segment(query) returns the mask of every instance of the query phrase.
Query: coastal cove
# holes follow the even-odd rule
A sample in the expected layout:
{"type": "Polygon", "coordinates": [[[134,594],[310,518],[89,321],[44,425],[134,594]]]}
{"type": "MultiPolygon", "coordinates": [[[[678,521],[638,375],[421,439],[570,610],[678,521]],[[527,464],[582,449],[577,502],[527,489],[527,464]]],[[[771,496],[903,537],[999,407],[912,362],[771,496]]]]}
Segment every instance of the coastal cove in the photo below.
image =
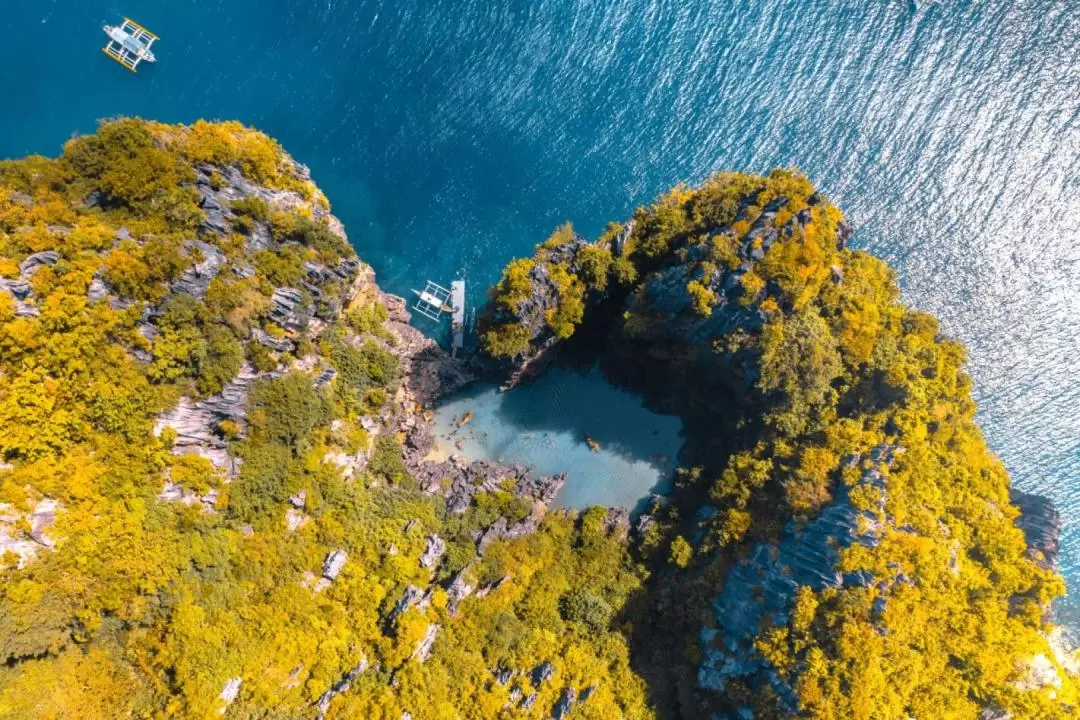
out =
{"type": "Polygon", "coordinates": [[[489,459],[528,465],[541,475],[567,474],[567,481],[556,496],[554,506],[584,509],[596,505],[641,510],[650,493],[663,493],[669,485],[681,446],[679,418],[652,413],[643,407],[640,399],[607,383],[597,368],[584,375],[570,369],[552,368],[532,382],[503,393],[494,385],[477,385],[439,403],[435,411],[435,452],[442,456],[458,453],[467,461],[489,459]]]}
{"type": "MultiPolygon", "coordinates": [[[[1066,720],[1080,703],[1080,656],[1063,644],[1049,604],[1066,590],[1057,571],[1058,516],[1047,499],[1017,493],[978,428],[962,345],[943,336],[936,318],[904,305],[887,264],[848,245],[852,231],[842,212],[800,172],[717,173],[696,187],[676,186],[593,241],[562,224],[527,257],[508,262],[477,322],[480,351],[467,360],[452,356],[413,327],[406,300],[380,288],[306,168],[266,135],[235,122],[172,125],[122,117],[65,144],[63,155],[0,162],[0,560],[0,714],[31,720],[48,713],[105,720],[168,705],[186,716],[435,719],[473,708],[534,718],[853,717],[1008,715],[1066,720]],[[644,456],[650,445],[629,433],[662,424],[641,405],[673,413],[685,424],[677,480],[633,519],[624,507],[555,508],[567,479],[496,459],[449,457],[437,448],[435,406],[472,385],[483,411],[479,439],[519,402],[516,423],[567,430],[564,448],[644,456]],[[557,366],[577,358],[643,399],[613,390],[593,372],[574,376],[557,366]],[[591,391],[593,402],[628,425],[583,411],[591,391]],[[510,391],[500,396],[476,382],[484,377],[510,391]]],[[[450,432],[464,448],[477,412],[462,409],[450,432]]]]}
{"type": "MultiPolygon", "coordinates": [[[[689,5],[673,2],[484,3],[340,0],[301,7],[278,0],[153,0],[139,4],[136,20],[159,35],[157,64],[134,75],[102,55],[101,25],[137,11],[98,0],[82,2],[16,0],[4,7],[8,41],[0,49],[0,77],[9,111],[0,118],[0,157],[55,153],[72,132],[91,132],[99,119],[127,114],[183,123],[202,118],[236,118],[271,134],[312,170],[363,258],[374,266],[385,289],[404,296],[427,280],[469,279],[470,302],[478,304],[508,258],[525,255],[564,219],[589,236],[680,179],[696,181],[719,168],[755,170],[797,165],[843,208],[855,227],[852,244],[871,250],[895,268],[907,302],[941,318],[944,331],[966,343],[981,426],[1019,488],[1052,496],[1063,514],[1061,567],[1072,588],[1080,587],[1080,390],[1071,366],[1080,353],[1080,264],[1075,247],[1080,119],[1075,113],[1080,76],[1080,19],[1069,0],[847,3],[774,0],[689,5]]],[[[1058,606],[1062,620],[1080,628],[1080,603],[1068,598],[1058,606]]]]}

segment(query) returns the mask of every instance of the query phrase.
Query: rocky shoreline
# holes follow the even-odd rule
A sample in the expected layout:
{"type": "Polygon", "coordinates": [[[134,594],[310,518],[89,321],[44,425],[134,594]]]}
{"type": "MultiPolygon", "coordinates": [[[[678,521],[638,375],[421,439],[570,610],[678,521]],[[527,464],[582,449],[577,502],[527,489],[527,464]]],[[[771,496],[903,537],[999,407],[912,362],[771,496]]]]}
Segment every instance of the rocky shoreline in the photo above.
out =
{"type": "MultiPolygon", "coordinates": [[[[376,283],[373,268],[352,257],[333,268],[310,265],[302,287],[278,287],[271,298],[273,318],[290,336],[276,339],[262,332],[251,339],[279,352],[292,352],[300,336],[314,337],[355,303],[378,302],[388,310],[382,327],[387,337],[374,339],[401,361],[402,378],[393,397],[376,416],[361,418],[363,427],[372,439],[385,433],[401,444],[406,468],[426,493],[443,495],[450,513],[465,513],[477,493],[508,489],[532,508],[528,518],[514,523],[503,517],[476,538],[480,549],[497,537],[513,538],[535,530],[566,479],[565,475],[537,476],[525,466],[486,460],[468,462],[455,454],[444,460],[430,457],[435,442],[433,409],[439,400],[477,381],[480,371],[467,361],[455,358],[411,325],[406,299],[384,292],[376,283]],[[304,291],[321,301],[323,312],[313,313],[301,300],[304,291]],[[333,294],[332,287],[344,288],[333,294]]],[[[169,426],[175,433],[173,452],[199,454],[234,478],[239,467],[219,429],[225,420],[244,426],[249,392],[254,382],[296,370],[314,375],[316,388],[331,382],[335,372],[321,357],[314,355],[299,358],[275,370],[260,372],[247,363],[220,393],[200,399],[182,398],[177,406],[159,417],[154,430],[159,435],[169,426]]],[[[237,217],[230,204],[255,198],[273,208],[294,209],[306,202],[295,192],[271,190],[254,184],[230,167],[200,166],[197,187],[207,216],[201,229],[218,234],[231,233],[237,217]]],[[[225,271],[244,277],[251,269],[232,265],[220,252],[202,251],[203,262],[187,270],[172,291],[203,298],[214,276],[225,271]]],[[[346,478],[356,476],[366,465],[372,451],[362,451],[354,455],[330,453],[323,460],[340,466],[346,478]]],[[[211,510],[217,497],[198,497],[168,482],[160,499],[202,503],[211,510]]],[[[271,229],[258,220],[248,235],[252,249],[268,247],[271,229]]],[[[313,215],[325,221],[334,234],[347,243],[343,225],[315,202],[313,215]]],[[[146,333],[155,333],[151,317],[144,323],[146,333]]],[[[352,337],[349,342],[358,345],[371,338],[352,337]]],[[[309,177],[307,170],[298,165],[298,176],[309,177]]],[[[98,295],[110,292],[99,281],[98,295]]]]}

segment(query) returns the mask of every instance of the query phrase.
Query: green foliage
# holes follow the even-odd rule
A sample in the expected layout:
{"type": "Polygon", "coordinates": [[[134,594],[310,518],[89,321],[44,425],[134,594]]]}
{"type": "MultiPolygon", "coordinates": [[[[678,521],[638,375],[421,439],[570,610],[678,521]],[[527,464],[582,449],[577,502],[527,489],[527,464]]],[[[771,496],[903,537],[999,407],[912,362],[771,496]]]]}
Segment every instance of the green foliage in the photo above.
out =
{"type": "MultiPolygon", "coordinates": [[[[596,688],[573,717],[644,719],[673,710],[695,716],[711,698],[694,686],[698,631],[730,564],[791,522],[805,522],[874,463],[868,450],[886,441],[906,448],[891,468],[880,466],[889,490],[885,510],[866,488],[852,487],[850,501],[883,529],[878,546],[853,545],[842,553],[839,570],[890,580],[899,571],[916,582],[893,584],[880,619],[872,613],[881,585],[799,592],[787,618],[773,617],[754,642],[765,662],[797,691],[800,718],[975,717],[983,706],[1001,707],[1020,717],[1063,719],[1078,702],[1075,681],[1065,674],[1056,693],[1018,690],[1027,658],[1047,652],[1043,608],[1064,591],[1060,578],[1029,560],[1008,499],[1008,477],[979,434],[961,346],[941,339],[934,318],[902,308],[889,270],[869,256],[835,247],[838,210],[815,200],[806,178],[786,170],[761,178],[726,173],[695,190],[679,188],[640,212],[621,258],[610,260],[610,237],[542,270],[554,293],[529,321],[513,315],[533,291],[534,260],[516,262],[494,295],[510,319],[486,327],[483,342],[496,354],[525,355],[538,325],[565,337],[587,319],[588,301],[613,276],[623,291],[675,261],[730,269],[741,238],[767,203],[782,195],[791,201],[770,222],[785,231],[796,212],[809,208],[811,223],[779,239],[752,270],[763,283],[744,310],[760,309],[765,328],[711,339],[704,356],[743,368],[741,396],[711,396],[736,428],[720,456],[679,474],[671,502],[656,505],[633,553],[624,526],[602,508],[548,514],[505,482],[455,513],[409,478],[399,437],[399,363],[383,345],[384,307],[367,301],[317,335],[294,337],[264,321],[272,287],[300,282],[305,261],[328,263],[352,255],[316,212],[326,201],[272,140],[237,123],[168,126],[129,120],[104,123],[98,135],[71,141],[62,158],[0,162],[0,277],[14,277],[27,253],[56,248],[63,261],[33,276],[35,317],[16,317],[12,298],[0,291],[0,519],[8,536],[30,542],[28,513],[43,496],[58,501],[51,537],[21,569],[8,552],[0,569],[0,716],[18,718],[219,717],[314,718],[317,699],[365,657],[371,668],[332,701],[327,717],[444,718],[547,717],[565,688],[596,688]],[[243,200],[233,211],[271,225],[277,247],[255,258],[241,236],[199,232],[239,267],[256,266],[257,276],[219,272],[203,301],[170,292],[170,285],[200,257],[186,246],[201,216],[193,187],[196,162],[221,187],[237,169],[253,182],[295,193],[303,202],[288,212],[243,200]],[[316,389],[312,372],[297,370],[252,384],[246,415],[210,426],[232,461],[216,467],[155,421],[184,396],[220,391],[246,355],[258,371],[279,367],[274,354],[248,337],[254,326],[296,343],[295,355],[338,370],[330,388],[316,389]],[[498,519],[538,522],[537,531],[477,545],[477,538],[498,519]],[[129,310],[86,298],[91,279],[101,270],[110,290],[133,302],[129,310]],[[409,584],[431,590],[429,601],[388,620],[409,584]],[[434,569],[417,562],[429,536],[438,534],[449,548],[434,569]],[[336,549],[349,553],[339,576],[319,582],[323,561],[336,549]],[[430,623],[440,627],[430,660],[410,659],[430,623]],[[241,693],[226,710],[218,698],[227,679],[242,678],[241,693]],[[457,575],[476,592],[454,604],[445,589],[457,575]],[[512,709],[513,688],[538,694],[533,710],[512,709]],[[528,673],[543,662],[553,663],[554,678],[534,688],[528,673]],[[375,443],[356,421],[361,413],[378,415],[375,443]],[[166,480],[184,489],[185,503],[160,499],[166,480]],[[656,663],[677,680],[667,688],[649,665],[656,663]],[[500,667],[515,673],[507,686],[494,681],[500,667]],[[713,512],[692,519],[706,496],[713,512]],[[97,189],[101,208],[82,202],[97,189]],[[113,244],[123,226],[134,239],[113,244]]],[[[756,717],[782,717],[774,693],[732,683],[717,712],[752,706],[756,717]]],[[[546,250],[566,252],[573,232],[567,226],[546,250]]]]}
{"type": "Polygon", "coordinates": [[[512,323],[499,326],[482,334],[481,343],[485,351],[496,358],[514,358],[525,355],[530,349],[531,334],[528,328],[520,323],[512,323]]]}
{"type": "Polygon", "coordinates": [[[511,262],[504,270],[502,278],[493,291],[492,301],[502,305],[513,311],[518,310],[520,304],[528,298],[532,288],[532,282],[529,273],[535,266],[535,262],[530,259],[519,259],[511,262]]]}
{"type": "Polygon", "coordinates": [[[331,411],[327,400],[315,391],[311,376],[301,373],[289,373],[277,379],[256,381],[251,388],[249,421],[253,435],[288,448],[297,456],[311,445],[312,431],[330,421],[331,411]]]}
{"type": "Polygon", "coordinates": [[[609,275],[613,262],[611,251],[607,248],[600,245],[585,245],[578,254],[577,261],[580,266],[581,278],[588,289],[602,292],[606,289],[609,275]]]}
{"type": "Polygon", "coordinates": [[[368,471],[377,477],[391,483],[400,483],[405,479],[407,472],[403,459],[400,446],[391,438],[387,436],[380,436],[375,443],[374,451],[368,465],[368,471]]]}
{"type": "Polygon", "coordinates": [[[836,400],[831,384],[842,372],[843,366],[837,343],[824,319],[814,309],[797,312],[783,319],[777,319],[767,324],[762,334],[761,376],[758,385],[766,393],[776,393],[781,397],[779,406],[769,419],[786,433],[795,434],[805,427],[811,413],[831,399],[836,400]]]}
{"type": "Polygon", "coordinates": [[[196,370],[196,386],[201,395],[217,394],[239,371],[244,359],[244,348],[230,330],[219,325],[212,325],[206,329],[206,351],[196,370]]]}
{"type": "Polygon", "coordinates": [[[231,201],[230,206],[234,213],[252,218],[254,220],[265,222],[269,220],[270,214],[270,209],[267,203],[263,199],[256,196],[251,196],[231,201]]]}
{"type": "Polygon", "coordinates": [[[136,120],[125,119],[101,123],[96,134],[77,138],[68,142],[61,161],[71,176],[76,177],[86,195],[95,190],[100,190],[141,216],[161,216],[171,228],[192,228],[202,215],[197,206],[198,196],[193,187],[195,177],[191,167],[157,145],[153,136],[144,124],[136,120]]]}
{"type": "Polygon", "coordinates": [[[599,597],[579,588],[566,594],[560,599],[559,606],[560,613],[565,621],[584,624],[592,633],[599,633],[606,629],[610,623],[614,614],[614,609],[609,604],[599,597]]]}
{"type": "Polygon", "coordinates": [[[693,555],[693,547],[681,536],[676,536],[672,542],[669,551],[669,562],[680,568],[686,568],[692,559],[693,555]]]}

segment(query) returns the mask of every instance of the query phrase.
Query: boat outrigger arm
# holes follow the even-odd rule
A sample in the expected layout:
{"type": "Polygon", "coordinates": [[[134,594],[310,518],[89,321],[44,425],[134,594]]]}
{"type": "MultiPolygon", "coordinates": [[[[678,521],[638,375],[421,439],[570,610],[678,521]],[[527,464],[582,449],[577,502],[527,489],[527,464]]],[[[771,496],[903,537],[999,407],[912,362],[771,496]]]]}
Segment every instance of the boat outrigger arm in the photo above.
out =
{"type": "Polygon", "coordinates": [[[103,50],[107,55],[135,73],[140,62],[156,62],[156,58],[151,49],[153,43],[158,37],[125,16],[123,23],[119,26],[104,25],[104,30],[110,40],[103,50]]]}
{"type": "Polygon", "coordinates": [[[453,307],[450,302],[451,291],[433,282],[428,281],[423,291],[413,290],[418,298],[412,309],[429,318],[436,321],[440,320],[443,313],[453,311],[453,307]]]}

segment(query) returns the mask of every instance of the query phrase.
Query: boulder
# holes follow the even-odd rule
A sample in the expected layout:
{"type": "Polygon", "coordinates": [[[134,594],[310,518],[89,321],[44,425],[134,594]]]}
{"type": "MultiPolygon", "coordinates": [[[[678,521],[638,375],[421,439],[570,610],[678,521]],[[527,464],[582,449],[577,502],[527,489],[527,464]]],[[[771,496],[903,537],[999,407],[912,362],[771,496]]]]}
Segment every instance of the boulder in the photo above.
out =
{"type": "Polygon", "coordinates": [[[577,693],[574,688],[568,687],[563,692],[553,708],[551,717],[555,720],[562,720],[570,713],[577,701],[577,693]]]}
{"type": "Polygon", "coordinates": [[[425,547],[423,552],[419,559],[420,567],[432,569],[446,551],[446,543],[437,535],[430,535],[425,542],[425,547]]]}
{"type": "Polygon", "coordinates": [[[324,561],[322,571],[323,578],[332,581],[337,578],[346,561],[348,556],[345,551],[340,549],[330,552],[324,561]]]}
{"type": "Polygon", "coordinates": [[[32,254],[25,259],[19,264],[20,274],[25,278],[31,276],[38,269],[43,266],[56,264],[61,258],[60,253],[50,250],[32,254]]]}
{"type": "Polygon", "coordinates": [[[32,288],[29,282],[23,279],[12,279],[0,278],[0,291],[6,291],[12,295],[14,299],[21,302],[27,299],[32,292],[32,288]]]}
{"type": "Polygon", "coordinates": [[[533,669],[530,678],[533,686],[538,688],[555,674],[555,668],[549,661],[545,661],[533,669]]]}

